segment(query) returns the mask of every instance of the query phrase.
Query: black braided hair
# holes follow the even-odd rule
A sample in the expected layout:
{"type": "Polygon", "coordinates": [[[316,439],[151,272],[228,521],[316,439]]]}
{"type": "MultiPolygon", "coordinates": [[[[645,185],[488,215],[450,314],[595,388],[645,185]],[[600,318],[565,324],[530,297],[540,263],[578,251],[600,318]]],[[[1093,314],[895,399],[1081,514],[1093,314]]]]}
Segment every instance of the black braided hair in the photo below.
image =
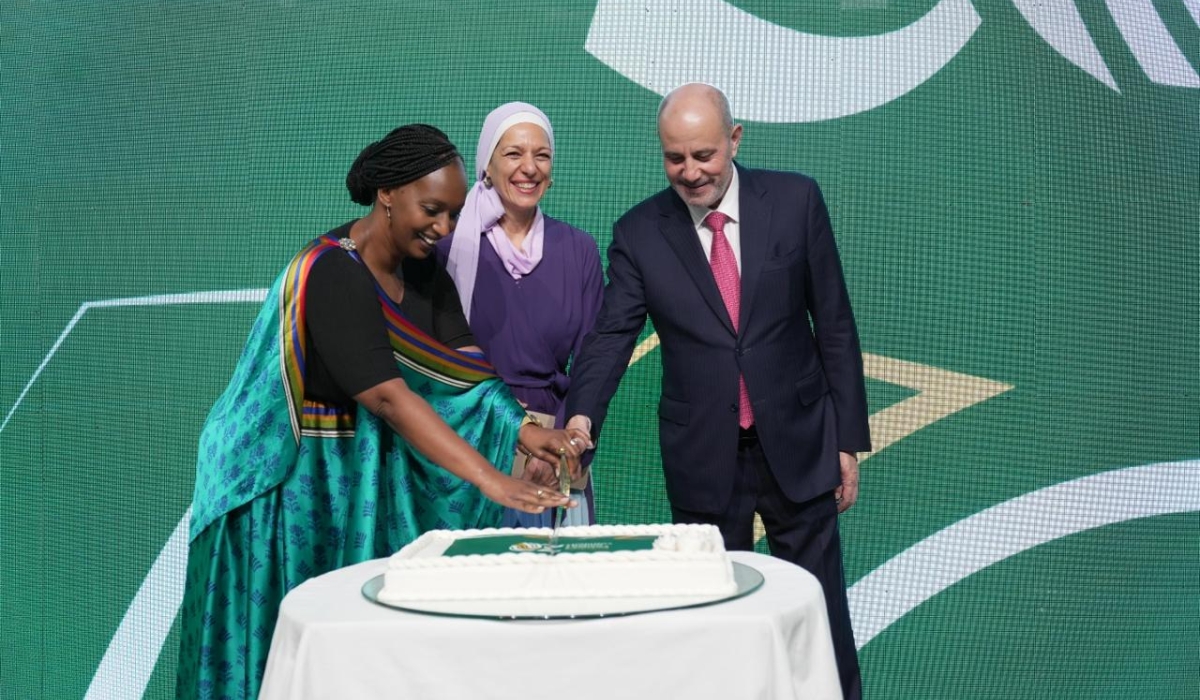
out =
{"type": "Polygon", "coordinates": [[[410,124],[395,129],[382,139],[368,146],[358,155],[346,177],[346,185],[353,201],[362,205],[370,205],[375,201],[377,190],[400,186],[417,180],[460,158],[459,152],[444,133],[435,127],[423,124],[410,124]]]}

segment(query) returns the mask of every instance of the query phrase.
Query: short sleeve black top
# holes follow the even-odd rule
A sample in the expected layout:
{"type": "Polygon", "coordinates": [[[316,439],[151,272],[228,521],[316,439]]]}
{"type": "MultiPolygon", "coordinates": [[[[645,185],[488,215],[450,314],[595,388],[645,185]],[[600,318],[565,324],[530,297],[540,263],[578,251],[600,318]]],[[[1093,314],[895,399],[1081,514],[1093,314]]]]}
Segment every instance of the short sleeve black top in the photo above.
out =
{"type": "MultiPolygon", "coordinates": [[[[326,252],[312,266],[307,283],[305,317],[310,342],[306,368],[306,397],[332,403],[347,403],[357,394],[386,381],[401,377],[388,336],[374,279],[369,269],[341,249],[326,252]]],[[[423,260],[407,259],[402,262],[400,271],[405,291],[399,307],[403,315],[417,327],[449,347],[458,348],[475,344],[451,278],[432,255],[423,260]]],[[[338,238],[346,238],[351,230],[349,222],[330,233],[338,238]]]]}

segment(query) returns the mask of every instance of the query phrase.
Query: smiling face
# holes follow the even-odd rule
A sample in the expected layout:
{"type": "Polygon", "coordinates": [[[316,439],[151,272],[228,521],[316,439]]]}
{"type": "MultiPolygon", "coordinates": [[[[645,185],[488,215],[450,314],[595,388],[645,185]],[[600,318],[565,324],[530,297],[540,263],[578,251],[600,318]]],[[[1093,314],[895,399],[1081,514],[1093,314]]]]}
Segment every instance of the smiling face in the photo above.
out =
{"type": "Polygon", "coordinates": [[[659,118],[659,133],[663,156],[664,169],[670,184],[683,200],[690,205],[714,208],[719,204],[731,182],[734,170],[733,160],[737,153],[742,131],[741,125],[731,125],[722,113],[721,104],[702,88],[679,91],[664,108],[659,118]]]}
{"type": "Polygon", "coordinates": [[[466,198],[466,177],[462,160],[455,161],[415,181],[380,194],[380,202],[391,207],[391,218],[389,224],[393,244],[402,256],[423,259],[432,252],[437,241],[453,232],[466,198]]]}
{"type": "Polygon", "coordinates": [[[511,127],[504,133],[493,152],[486,171],[506,212],[512,215],[527,215],[536,208],[549,185],[552,166],[552,152],[548,136],[540,126],[530,123],[520,123],[511,127]]]}

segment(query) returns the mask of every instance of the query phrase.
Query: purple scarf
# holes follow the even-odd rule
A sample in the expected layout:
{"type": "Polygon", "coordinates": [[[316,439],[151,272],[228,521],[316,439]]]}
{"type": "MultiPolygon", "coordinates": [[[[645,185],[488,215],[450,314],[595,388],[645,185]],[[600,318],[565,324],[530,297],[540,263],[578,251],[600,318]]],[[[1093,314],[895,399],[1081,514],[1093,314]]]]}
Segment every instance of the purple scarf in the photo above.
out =
{"type": "Polygon", "coordinates": [[[544,218],[539,208],[523,249],[514,247],[498,222],[505,212],[495,189],[484,184],[483,177],[497,144],[508,129],[519,123],[534,123],[545,130],[553,153],[554,145],[553,131],[548,119],[537,107],[523,102],[510,102],[495,109],[486,117],[479,139],[475,162],[476,183],[469,192],[458,222],[447,259],[447,270],[454,281],[460,297],[465,315],[469,321],[476,278],[481,240],[485,235],[503,263],[505,269],[515,280],[528,274],[537,266],[542,257],[544,234],[544,218]]]}

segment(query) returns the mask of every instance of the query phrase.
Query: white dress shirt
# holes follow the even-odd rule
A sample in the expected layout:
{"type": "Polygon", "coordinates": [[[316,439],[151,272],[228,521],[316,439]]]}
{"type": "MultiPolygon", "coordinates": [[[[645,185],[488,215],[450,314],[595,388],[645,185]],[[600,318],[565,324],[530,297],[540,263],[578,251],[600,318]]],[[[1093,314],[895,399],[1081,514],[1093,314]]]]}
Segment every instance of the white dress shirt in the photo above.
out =
{"type": "MultiPolygon", "coordinates": [[[[732,249],[740,276],[741,270],[740,231],[740,212],[739,197],[740,187],[738,174],[735,168],[729,185],[720,203],[715,210],[727,215],[729,219],[724,228],[724,233],[732,249]]],[[[689,204],[688,208],[692,218],[694,226],[707,259],[711,261],[711,253],[713,233],[703,221],[711,210],[705,207],[694,206],[689,204]]]]}
{"type": "MultiPolygon", "coordinates": [[[[726,214],[729,218],[724,228],[725,235],[732,249],[740,276],[741,270],[740,229],[740,212],[739,199],[740,187],[738,174],[735,168],[729,185],[716,210],[726,214]]],[[[699,207],[688,204],[687,206],[706,258],[711,262],[711,253],[713,233],[703,221],[711,210],[706,207],[699,207]]],[[[568,421],[568,427],[579,427],[590,436],[592,424],[589,416],[575,416],[583,419],[583,425],[573,425],[568,421]]]]}

